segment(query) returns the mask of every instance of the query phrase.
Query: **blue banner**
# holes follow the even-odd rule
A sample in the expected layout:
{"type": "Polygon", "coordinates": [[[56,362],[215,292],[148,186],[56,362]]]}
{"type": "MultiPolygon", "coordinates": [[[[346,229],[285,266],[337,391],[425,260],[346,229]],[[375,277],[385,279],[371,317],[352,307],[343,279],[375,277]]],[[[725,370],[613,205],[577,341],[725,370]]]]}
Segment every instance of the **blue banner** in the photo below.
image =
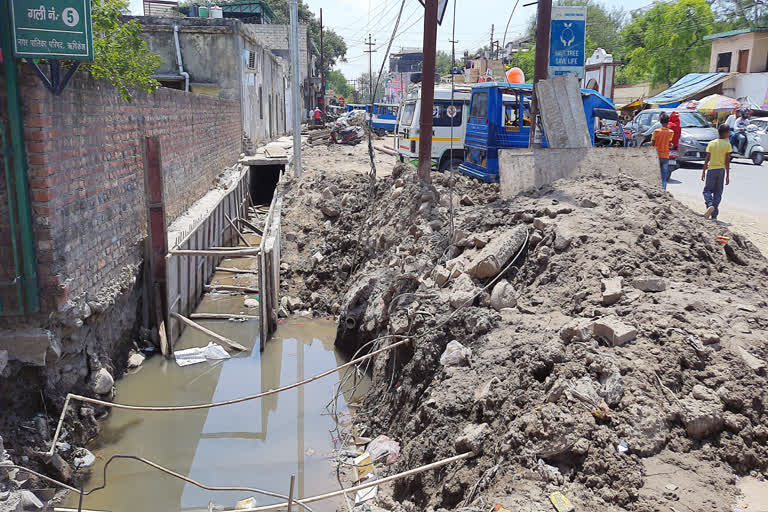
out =
{"type": "Polygon", "coordinates": [[[586,25],[586,7],[553,7],[550,34],[550,48],[548,72],[549,77],[567,74],[573,74],[582,80],[584,76],[586,25]]]}

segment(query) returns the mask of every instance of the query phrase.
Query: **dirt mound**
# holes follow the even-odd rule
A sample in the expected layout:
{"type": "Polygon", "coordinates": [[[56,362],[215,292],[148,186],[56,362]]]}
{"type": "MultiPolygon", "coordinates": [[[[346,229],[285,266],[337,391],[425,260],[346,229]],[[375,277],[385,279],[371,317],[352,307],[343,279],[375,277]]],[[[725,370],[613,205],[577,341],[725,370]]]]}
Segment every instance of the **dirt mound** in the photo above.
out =
{"type": "Polygon", "coordinates": [[[361,415],[374,429],[402,441],[402,457],[394,472],[456,454],[455,444],[466,427],[474,425],[479,456],[455,469],[425,473],[398,482],[391,491],[395,502],[412,502],[414,509],[472,507],[485,511],[498,502],[513,510],[551,510],[547,495],[559,489],[582,510],[657,510],[665,501],[682,499],[691,510],[729,510],[737,493],[736,476],[768,470],[766,395],[768,263],[748,241],[699,216],[665,193],[627,177],[566,179],[528,196],[500,200],[497,187],[458,178],[454,187],[455,237],[450,244],[449,177],[435,174],[432,189],[421,189],[412,168],[398,165],[390,178],[379,179],[374,199],[366,198],[367,177],[361,174],[316,173],[292,183],[286,196],[284,285],[295,309],[311,308],[317,314],[339,314],[338,345],[348,352],[370,349],[412,334],[414,342],[375,359],[373,386],[361,415]],[[473,350],[467,366],[442,366],[439,357],[452,339],[473,350]],[[658,468],[672,469],[667,480],[657,478],[658,468]],[[722,234],[732,238],[725,248],[715,241],[722,234]]]}

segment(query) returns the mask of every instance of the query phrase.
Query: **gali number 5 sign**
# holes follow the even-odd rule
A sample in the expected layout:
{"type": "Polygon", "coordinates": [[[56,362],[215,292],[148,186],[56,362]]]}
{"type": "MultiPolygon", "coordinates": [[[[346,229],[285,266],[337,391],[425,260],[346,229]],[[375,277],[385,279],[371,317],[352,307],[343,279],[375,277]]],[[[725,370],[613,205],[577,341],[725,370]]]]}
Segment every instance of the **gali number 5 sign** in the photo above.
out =
{"type": "Polygon", "coordinates": [[[90,0],[10,0],[14,56],[21,58],[42,58],[66,60],[93,60],[93,44],[90,0]]]}

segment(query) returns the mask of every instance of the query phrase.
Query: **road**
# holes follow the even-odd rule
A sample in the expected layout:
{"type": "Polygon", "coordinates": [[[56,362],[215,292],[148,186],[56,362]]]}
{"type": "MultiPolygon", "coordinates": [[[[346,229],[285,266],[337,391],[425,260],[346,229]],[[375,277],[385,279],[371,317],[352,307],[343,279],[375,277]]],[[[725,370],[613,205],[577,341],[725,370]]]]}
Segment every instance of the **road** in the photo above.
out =
{"type": "MultiPolygon", "coordinates": [[[[768,201],[765,196],[768,186],[768,163],[756,166],[745,160],[740,160],[732,164],[731,173],[731,183],[725,189],[720,209],[719,221],[735,232],[745,235],[759,248],[764,255],[768,256],[768,201]]],[[[674,172],[667,189],[679,200],[701,214],[705,208],[702,196],[703,184],[701,180],[701,164],[691,164],[674,172]]]]}

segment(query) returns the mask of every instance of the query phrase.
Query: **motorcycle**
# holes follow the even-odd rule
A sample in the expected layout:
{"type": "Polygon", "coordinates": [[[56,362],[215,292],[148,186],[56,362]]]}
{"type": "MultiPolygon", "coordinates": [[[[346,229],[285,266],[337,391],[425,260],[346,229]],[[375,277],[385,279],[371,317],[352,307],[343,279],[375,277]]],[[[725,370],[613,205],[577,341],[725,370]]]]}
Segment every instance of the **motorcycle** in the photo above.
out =
{"type": "Polygon", "coordinates": [[[736,141],[732,144],[734,150],[731,155],[731,158],[739,158],[752,160],[753,164],[761,166],[765,158],[765,150],[762,145],[761,137],[757,125],[750,124],[743,135],[746,136],[746,143],[743,143],[744,150],[743,153],[738,152],[737,149],[738,145],[736,141]]]}
{"type": "Polygon", "coordinates": [[[343,127],[337,126],[332,129],[330,136],[332,141],[337,144],[356,145],[363,141],[365,133],[362,127],[358,126],[349,126],[343,127]]]}

